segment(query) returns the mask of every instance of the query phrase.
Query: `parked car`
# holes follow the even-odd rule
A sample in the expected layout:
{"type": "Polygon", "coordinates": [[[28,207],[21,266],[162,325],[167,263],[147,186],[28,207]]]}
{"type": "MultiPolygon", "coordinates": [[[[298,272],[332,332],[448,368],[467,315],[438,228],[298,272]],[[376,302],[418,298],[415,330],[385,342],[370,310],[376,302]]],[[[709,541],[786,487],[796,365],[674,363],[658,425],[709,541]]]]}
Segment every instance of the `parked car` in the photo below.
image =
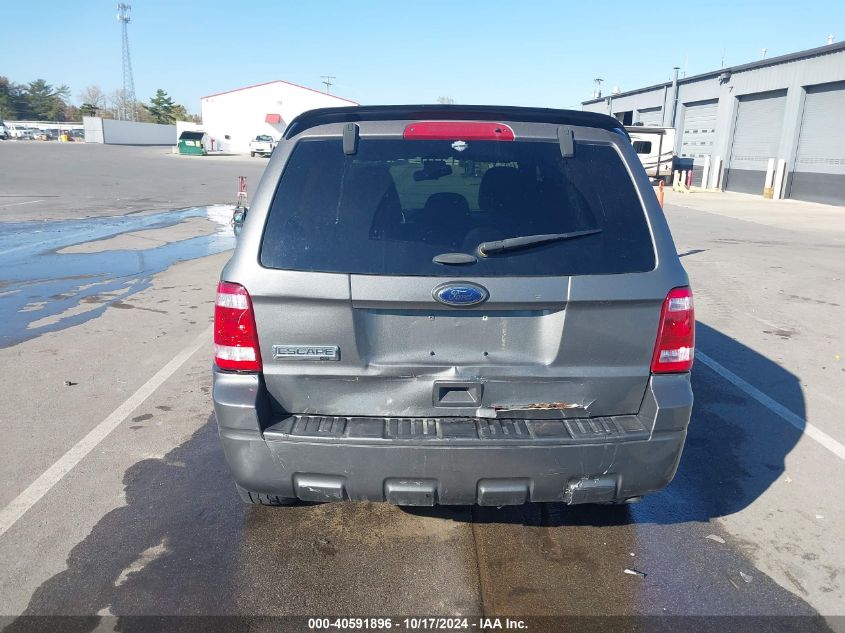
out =
{"type": "Polygon", "coordinates": [[[15,124],[9,124],[7,127],[9,138],[19,140],[27,138],[29,136],[28,127],[15,124]]]}
{"type": "Polygon", "coordinates": [[[610,116],[566,110],[444,105],[351,107],[310,111],[292,120],[267,167],[231,259],[222,271],[215,307],[213,397],[222,446],[242,499],[252,504],[283,505],[293,501],[375,500],[403,505],[476,504],[497,506],[529,502],[624,503],[667,486],[678,467],[693,401],[690,379],[694,345],[693,298],[664,216],[625,130],[610,116]]]}
{"type": "Polygon", "coordinates": [[[250,156],[253,157],[257,154],[261,156],[270,156],[276,146],[276,142],[271,135],[257,135],[249,144],[250,156]]]}
{"type": "Polygon", "coordinates": [[[8,138],[8,131],[4,123],[0,121],[0,139],[5,140],[8,138]]]}

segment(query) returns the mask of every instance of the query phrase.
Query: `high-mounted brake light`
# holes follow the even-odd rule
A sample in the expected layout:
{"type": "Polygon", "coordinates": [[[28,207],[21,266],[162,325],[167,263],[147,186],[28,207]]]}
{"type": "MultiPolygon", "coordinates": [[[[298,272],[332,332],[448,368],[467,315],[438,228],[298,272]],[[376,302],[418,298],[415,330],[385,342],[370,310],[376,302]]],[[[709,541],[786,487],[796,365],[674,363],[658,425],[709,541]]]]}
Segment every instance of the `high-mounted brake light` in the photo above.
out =
{"type": "Polygon", "coordinates": [[[468,141],[489,140],[512,141],[516,138],[513,129],[509,126],[501,123],[478,121],[422,121],[406,125],[403,137],[406,140],[459,140],[468,141]]]}
{"type": "Polygon", "coordinates": [[[651,365],[651,371],[655,373],[686,372],[690,370],[693,363],[695,339],[695,322],[692,290],[687,287],[673,289],[669,292],[662,307],[656,342],[651,365]]]}
{"type": "Polygon", "coordinates": [[[215,363],[220,369],[254,372],[263,371],[252,303],[248,293],[245,288],[238,284],[227,282],[219,282],[215,305],[214,324],[215,363]]]}

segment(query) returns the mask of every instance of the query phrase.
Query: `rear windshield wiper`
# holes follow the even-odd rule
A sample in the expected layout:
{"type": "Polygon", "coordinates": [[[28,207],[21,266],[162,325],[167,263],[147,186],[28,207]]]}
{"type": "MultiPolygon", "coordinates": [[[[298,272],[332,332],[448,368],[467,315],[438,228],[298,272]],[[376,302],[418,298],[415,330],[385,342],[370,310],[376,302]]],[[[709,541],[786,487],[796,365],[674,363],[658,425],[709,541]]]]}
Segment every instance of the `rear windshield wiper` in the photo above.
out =
{"type": "Polygon", "coordinates": [[[483,242],[477,246],[476,251],[480,256],[485,257],[491,254],[510,250],[514,250],[558,241],[572,239],[602,232],[601,228],[564,233],[542,234],[508,238],[503,240],[483,242]]]}

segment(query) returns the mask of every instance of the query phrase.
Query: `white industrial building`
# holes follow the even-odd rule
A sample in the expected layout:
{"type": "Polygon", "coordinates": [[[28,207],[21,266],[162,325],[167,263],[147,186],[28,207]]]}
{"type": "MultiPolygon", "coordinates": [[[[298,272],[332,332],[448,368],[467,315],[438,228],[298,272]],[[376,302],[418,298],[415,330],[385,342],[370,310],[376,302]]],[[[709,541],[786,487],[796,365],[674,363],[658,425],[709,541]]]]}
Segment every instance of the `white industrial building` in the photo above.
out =
{"type": "Polygon", "coordinates": [[[775,198],[783,197],[841,205],[845,202],[845,43],[833,43],[825,46],[682,78],[671,81],[583,101],[583,110],[610,114],[626,125],[662,125],[677,128],[675,152],[679,170],[693,170],[693,185],[759,194],[771,186],[775,198]]]}
{"type": "Polygon", "coordinates": [[[214,147],[226,152],[245,153],[249,152],[249,142],[258,134],[268,134],[277,139],[281,137],[290,121],[305,111],[320,108],[358,105],[356,102],[281,80],[269,82],[201,97],[202,128],[213,139],[214,147]]]}

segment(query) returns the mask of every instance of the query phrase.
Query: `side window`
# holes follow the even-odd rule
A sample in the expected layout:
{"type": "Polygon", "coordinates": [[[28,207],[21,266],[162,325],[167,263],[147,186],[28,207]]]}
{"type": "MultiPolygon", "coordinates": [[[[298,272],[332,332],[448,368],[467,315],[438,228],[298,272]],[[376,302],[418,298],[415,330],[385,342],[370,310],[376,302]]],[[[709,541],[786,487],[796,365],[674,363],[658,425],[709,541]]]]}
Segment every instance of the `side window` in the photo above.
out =
{"type": "Polygon", "coordinates": [[[633,141],[633,145],[634,149],[637,154],[650,154],[652,150],[652,143],[649,141],[635,140],[637,141],[633,141]]]}

